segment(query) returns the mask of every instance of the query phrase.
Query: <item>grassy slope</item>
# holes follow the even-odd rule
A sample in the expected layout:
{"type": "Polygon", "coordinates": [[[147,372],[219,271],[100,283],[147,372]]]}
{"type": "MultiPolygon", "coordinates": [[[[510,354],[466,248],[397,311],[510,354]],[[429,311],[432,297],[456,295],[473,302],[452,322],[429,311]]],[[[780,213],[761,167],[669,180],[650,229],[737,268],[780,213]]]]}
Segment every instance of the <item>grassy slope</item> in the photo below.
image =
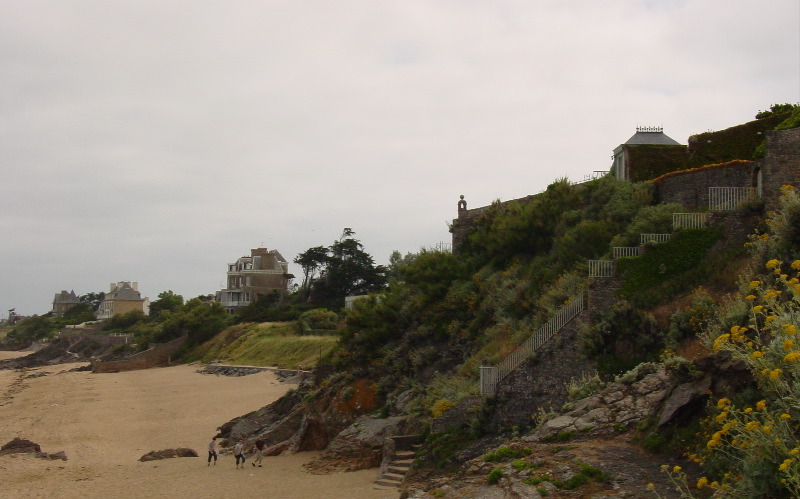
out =
{"type": "Polygon", "coordinates": [[[294,323],[246,323],[230,327],[193,351],[190,356],[191,360],[199,360],[204,362],[219,361],[232,364],[262,366],[275,366],[283,368],[294,368],[300,365],[310,367],[315,365],[320,357],[330,351],[336,343],[338,336],[328,336],[296,335],[294,323]]]}

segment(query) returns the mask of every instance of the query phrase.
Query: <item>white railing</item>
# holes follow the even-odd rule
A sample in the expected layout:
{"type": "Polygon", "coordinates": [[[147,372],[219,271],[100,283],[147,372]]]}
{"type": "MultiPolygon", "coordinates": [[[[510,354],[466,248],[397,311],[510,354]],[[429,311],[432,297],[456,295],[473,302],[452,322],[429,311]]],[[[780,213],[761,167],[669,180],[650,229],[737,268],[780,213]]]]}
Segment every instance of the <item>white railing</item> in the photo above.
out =
{"type": "Polygon", "coordinates": [[[589,277],[601,277],[599,278],[614,277],[614,264],[613,260],[588,260],[589,268],[589,277]]]}
{"type": "Polygon", "coordinates": [[[671,233],[641,233],[640,236],[640,244],[643,245],[649,243],[657,243],[666,242],[670,241],[671,237],[671,233]]]}
{"type": "Polygon", "coordinates": [[[607,169],[606,171],[594,171],[590,174],[584,175],[584,178],[580,181],[572,183],[574,184],[580,184],[588,182],[601,178],[609,173],[607,169]]]}
{"type": "Polygon", "coordinates": [[[709,187],[708,200],[709,198],[709,210],[714,211],[720,211],[733,210],[742,202],[759,198],[757,188],[747,187],[709,187]]]}
{"type": "Polygon", "coordinates": [[[434,252],[452,253],[452,244],[450,243],[440,242],[435,245],[428,247],[426,251],[434,252]]]}
{"type": "Polygon", "coordinates": [[[689,229],[699,229],[707,227],[708,213],[673,213],[673,230],[684,228],[689,229]]]}
{"type": "Polygon", "coordinates": [[[644,248],[641,246],[637,246],[633,247],[612,247],[612,255],[614,259],[628,257],[633,257],[640,256],[642,253],[644,248]]]}
{"type": "Polygon", "coordinates": [[[495,396],[499,382],[529,358],[531,354],[548,340],[565,325],[585,308],[583,292],[563,307],[546,323],[517,348],[503,361],[495,367],[487,366],[481,366],[480,370],[481,380],[480,390],[482,395],[495,396]]]}

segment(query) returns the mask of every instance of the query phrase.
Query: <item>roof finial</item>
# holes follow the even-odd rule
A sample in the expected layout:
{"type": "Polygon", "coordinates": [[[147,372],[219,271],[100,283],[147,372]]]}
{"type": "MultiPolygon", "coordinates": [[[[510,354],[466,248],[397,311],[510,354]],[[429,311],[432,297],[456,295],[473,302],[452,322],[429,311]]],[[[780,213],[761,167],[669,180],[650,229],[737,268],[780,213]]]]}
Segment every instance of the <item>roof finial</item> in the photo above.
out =
{"type": "Polygon", "coordinates": [[[663,132],[663,127],[661,126],[637,126],[636,128],[637,134],[638,132],[651,133],[659,133],[663,132]]]}

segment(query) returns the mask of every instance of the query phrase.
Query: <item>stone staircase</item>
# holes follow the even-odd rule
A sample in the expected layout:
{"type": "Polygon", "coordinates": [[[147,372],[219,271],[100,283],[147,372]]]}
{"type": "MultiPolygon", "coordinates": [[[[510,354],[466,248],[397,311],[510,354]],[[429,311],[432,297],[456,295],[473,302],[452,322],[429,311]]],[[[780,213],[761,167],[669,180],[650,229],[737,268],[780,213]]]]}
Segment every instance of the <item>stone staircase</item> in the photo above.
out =
{"type": "Polygon", "coordinates": [[[418,442],[420,437],[419,435],[402,435],[392,437],[390,442],[386,449],[388,456],[384,458],[384,463],[381,467],[381,471],[375,483],[376,488],[383,488],[387,487],[398,488],[402,485],[406,474],[413,465],[417,449],[421,446],[418,442]]]}

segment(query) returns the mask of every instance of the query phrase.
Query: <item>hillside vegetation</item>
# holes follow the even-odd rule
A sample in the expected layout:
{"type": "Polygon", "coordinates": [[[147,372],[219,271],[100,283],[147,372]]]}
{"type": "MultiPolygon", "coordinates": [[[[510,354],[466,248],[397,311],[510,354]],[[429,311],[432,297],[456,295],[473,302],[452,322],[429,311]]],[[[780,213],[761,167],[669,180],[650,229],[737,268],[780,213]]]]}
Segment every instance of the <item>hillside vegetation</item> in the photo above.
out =
{"type": "Polygon", "coordinates": [[[777,422],[799,420],[794,366],[800,355],[783,358],[794,351],[794,342],[773,343],[769,323],[780,324],[779,332],[797,325],[797,270],[799,255],[800,202],[792,188],[783,193],[781,213],[766,215],[757,204],[745,205],[731,216],[742,221],[763,219],[753,240],[725,231],[727,226],[673,231],[670,215],[683,207],[656,204],[650,183],[633,184],[608,176],[578,185],[559,179],[540,194],[524,200],[494,204],[472,221],[469,234],[457,254],[425,250],[393,259],[388,288],[359,301],[346,314],[337,345],[321,361],[334,365],[336,373],[320,385],[302,387],[298,405],[315,414],[332,414],[325,422],[327,434],[334,434],[363,414],[416,417],[426,438],[425,450],[419,454],[419,466],[450,467],[481,452],[481,442],[504,435],[524,434],[559,410],[540,406],[541,414],[531,413],[529,428],[497,426],[491,416],[503,412],[508,401],[476,398],[479,366],[495,365],[570,300],[588,288],[587,260],[609,258],[612,246],[636,246],[639,233],[674,233],[672,241],[649,249],[644,256],[629,259],[620,265],[621,292],[619,301],[581,329],[578,341],[583,356],[596,364],[598,378],[575,379],[568,383],[570,393],[587,395],[616,379],[637,378],[624,373],[637,365],[664,366],[682,383],[704,375],[700,361],[726,350],[716,339],[735,327],[752,331],[733,344],[744,346],[743,358],[767,358],[758,345],[769,345],[775,364],[754,363],[750,382],[733,402],[719,402],[723,395],[707,396],[709,406],[697,405],[674,426],[658,429],[644,424],[632,435],[653,451],[690,455],[705,466],[708,475],[703,483],[738,488],[745,497],[793,497],[785,482],[800,474],[794,455],[800,452],[797,427],[789,425],[778,443],[750,439],[742,451],[742,438],[727,438],[733,427],[715,430],[712,423],[724,424],[735,406],[741,422],[775,431],[777,422]],[[443,433],[432,434],[423,423],[456,411],[461,417],[443,433]],[[776,297],[788,304],[779,321],[768,312],[777,306],[776,297]],[[790,376],[785,389],[762,383],[764,372],[772,382],[790,376]],[[759,465],[760,485],[741,479],[759,465]],[[758,281],[759,294],[747,294],[749,283],[758,281]],[[724,452],[699,452],[715,446],[724,452]],[[763,412],[774,406],[779,414],[763,412]]]}
{"type": "MultiPolygon", "coordinates": [[[[362,416],[405,416],[408,431],[419,431],[425,439],[417,461],[418,469],[452,469],[486,452],[489,442],[525,435],[572,404],[614,382],[624,383],[660,369],[670,373],[676,383],[692,383],[708,376],[728,377],[719,365],[738,368],[727,393],[705,393],[673,423],[658,428],[651,420],[617,428],[650,451],[688,457],[703,467],[703,479],[689,484],[679,468],[672,471],[686,498],[709,486],[732,497],[784,498],[800,495],[800,341],[796,337],[800,322],[800,197],[792,186],[782,190],[779,211],[765,214],[762,203],[745,203],[727,216],[732,218],[710,228],[672,230],[672,213],[684,211],[681,205],[657,204],[651,182],[629,183],[608,175],[579,185],[557,179],[542,193],[522,200],[493,204],[470,221],[469,233],[457,253],[427,250],[392,257],[389,268],[376,268],[349,231],[330,248],[316,247],[303,254],[305,281],[299,292],[287,298],[267,297],[241,313],[233,326],[214,306],[192,302],[192,308],[165,312],[162,323],[137,322],[142,340],[166,338],[186,331],[193,335],[185,359],[283,367],[332,365],[334,373],[318,385],[305,384],[276,404],[281,417],[290,412],[281,433],[300,421],[292,448],[322,450],[337,433],[362,416]],[[597,311],[577,331],[573,346],[552,340],[553,349],[573,347],[593,371],[549,387],[551,400],[571,400],[563,407],[542,403],[525,415],[526,424],[504,425],[497,416],[512,410],[514,400],[477,396],[480,366],[495,366],[572,299],[585,293],[590,284],[587,260],[610,259],[612,246],[638,246],[641,233],[673,233],[670,242],[648,246],[643,256],[620,259],[617,266],[618,291],[615,302],[597,311]],[[348,310],[309,309],[309,305],[339,307],[343,290],[371,293],[348,310]],[[431,420],[444,420],[457,415],[437,433],[431,429],[431,420]],[[355,272],[345,264],[359,262],[369,273],[355,272]],[[751,236],[731,228],[751,224],[751,236]],[[344,286],[353,275],[362,287],[344,286]],[[318,334],[335,327],[335,335],[318,334]]],[[[780,110],[780,127],[800,125],[800,108],[774,106],[759,126],[774,128],[780,110]]],[[[751,160],[759,144],[752,141],[744,149],[714,150],[708,157],[751,160]]],[[[534,356],[525,366],[547,366],[548,359],[534,356]]]]}
{"type": "Polygon", "coordinates": [[[188,356],[188,360],[198,360],[204,362],[217,362],[237,365],[268,366],[293,369],[298,367],[309,368],[315,367],[322,356],[329,353],[336,343],[337,337],[330,335],[297,335],[295,323],[244,323],[229,327],[204,344],[192,351],[188,356]]]}

